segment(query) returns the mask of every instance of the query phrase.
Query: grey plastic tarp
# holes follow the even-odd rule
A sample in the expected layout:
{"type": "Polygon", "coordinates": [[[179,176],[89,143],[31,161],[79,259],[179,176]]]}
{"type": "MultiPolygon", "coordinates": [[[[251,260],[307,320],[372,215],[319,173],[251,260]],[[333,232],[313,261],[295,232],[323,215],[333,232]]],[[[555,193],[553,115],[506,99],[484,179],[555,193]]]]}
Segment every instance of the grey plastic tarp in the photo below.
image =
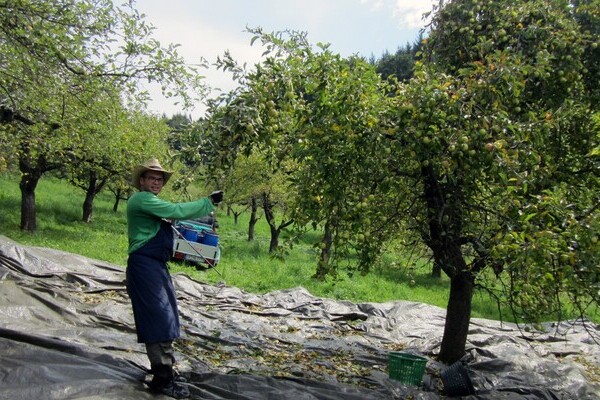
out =
{"type": "MultiPolygon", "coordinates": [[[[440,373],[446,366],[435,361],[443,331],[445,310],[432,306],[406,301],[358,304],[315,297],[301,287],[258,295],[224,285],[211,285],[196,281],[183,274],[173,274],[178,295],[182,325],[182,338],[176,342],[178,371],[188,379],[193,399],[436,399],[445,397],[440,373]],[[388,378],[387,358],[390,351],[403,351],[428,357],[423,384],[416,388],[388,378]]],[[[144,384],[149,367],[143,346],[136,342],[132,313],[124,282],[125,276],[123,267],[47,248],[23,246],[0,235],[0,399],[154,399],[144,384]]],[[[524,330],[512,324],[472,318],[464,362],[476,390],[470,399],[599,399],[600,327],[585,321],[545,325],[543,330],[524,330]]]]}

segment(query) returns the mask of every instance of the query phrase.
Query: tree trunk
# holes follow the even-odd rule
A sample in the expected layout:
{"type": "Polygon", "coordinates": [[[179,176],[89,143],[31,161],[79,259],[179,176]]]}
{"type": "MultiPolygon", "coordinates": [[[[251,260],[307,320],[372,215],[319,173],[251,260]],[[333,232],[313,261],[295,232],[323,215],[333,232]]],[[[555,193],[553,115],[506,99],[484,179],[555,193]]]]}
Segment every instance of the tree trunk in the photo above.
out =
{"type": "Polygon", "coordinates": [[[269,253],[271,253],[277,249],[279,241],[278,239],[279,237],[280,231],[277,227],[273,210],[273,205],[269,199],[269,193],[263,193],[263,206],[265,217],[270,228],[270,240],[269,253]]]}
{"type": "Polygon", "coordinates": [[[331,272],[331,266],[329,263],[331,257],[331,253],[333,240],[332,230],[331,225],[332,225],[331,221],[327,221],[325,225],[324,231],[324,235],[322,241],[322,247],[320,257],[318,263],[317,270],[314,277],[320,280],[324,280],[327,275],[331,272]]]}
{"type": "Polygon", "coordinates": [[[90,174],[87,187],[85,191],[86,193],[82,209],[83,213],[82,214],[82,221],[87,223],[91,222],[93,211],[93,201],[96,193],[96,181],[94,172],[90,172],[90,174]]]}
{"type": "Polygon", "coordinates": [[[238,218],[241,213],[239,213],[233,212],[234,218],[234,224],[237,225],[238,223],[238,218]]]}
{"type": "Polygon", "coordinates": [[[36,172],[24,172],[20,181],[21,201],[21,221],[20,228],[23,230],[32,232],[36,230],[36,213],[35,190],[41,176],[41,174],[36,172]]]}
{"type": "Polygon", "coordinates": [[[102,189],[106,183],[106,179],[100,180],[97,179],[97,175],[95,171],[90,171],[87,188],[86,189],[86,194],[83,205],[83,210],[82,221],[87,223],[91,222],[93,214],[93,202],[95,197],[102,189]]]}
{"type": "Polygon", "coordinates": [[[468,273],[460,273],[451,279],[450,294],[448,304],[443,338],[439,355],[439,361],[449,365],[463,357],[465,350],[470,320],[474,281],[473,277],[468,273]]]}
{"type": "MultiPolygon", "coordinates": [[[[118,211],[118,207],[121,200],[127,201],[131,195],[131,189],[128,189],[118,188],[116,189],[111,189],[111,190],[115,195],[115,202],[113,206],[113,212],[117,212],[118,211]]],[[[105,179],[103,183],[103,187],[106,184],[107,180],[105,179]]]]}
{"type": "Polygon", "coordinates": [[[279,246],[279,242],[280,230],[272,228],[271,226],[270,231],[271,235],[270,239],[269,252],[270,253],[274,252],[279,246]]]}
{"type": "Polygon", "coordinates": [[[27,231],[33,232],[37,229],[36,214],[35,191],[40,178],[44,173],[60,167],[60,165],[48,162],[43,154],[39,154],[37,158],[31,157],[30,147],[30,143],[26,141],[20,144],[19,168],[21,175],[20,187],[21,195],[21,229],[27,231]]]}
{"type": "Polygon", "coordinates": [[[434,278],[441,278],[441,273],[442,269],[440,263],[439,263],[435,261],[434,262],[432,269],[431,277],[434,278]]]}
{"type": "Polygon", "coordinates": [[[270,228],[270,238],[269,253],[275,252],[279,246],[279,238],[282,230],[293,223],[293,220],[287,220],[289,221],[282,220],[280,225],[278,227],[276,220],[274,211],[275,203],[271,201],[269,193],[263,193],[262,197],[264,214],[268,224],[270,228]]]}
{"type": "Polygon", "coordinates": [[[462,230],[463,222],[461,185],[459,181],[449,184],[443,184],[439,182],[434,170],[430,166],[422,168],[422,174],[424,178],[424,197],[427,205],[428,235],[425,239],[428,246],[433,251],[434,265],[443,270],[450,279],[451,285],[444,330],[439,357],[440,362],[451,364],[463,357],[465,350],[471,313],[471,306],[474,283],[474,276],[468,267],[462,252],[462,230]]]}
{"type": "Polygon", "coordinates": [[[88,223],[90,223],[92,219],[94,194],[93,194],[88,190],[87,192],[86,190],[86,195],[83,204],[83,208],[82,221],[88,223]]]}
{"type": "Polygon", "coordinates": [[[255,198],[251,198],[251,211],[248,230],[248,241],[253,241],[255,238],[255,227],[257,220],[257,208],[258,210],[257,202],[255,198]]]}
{"type": "Polygon", "coordinates": [[[117,189],[115,195],[115,201],[113,207],[113,212],[115,212],[115,214],[118,210],[118,206],[121,198],[121,194],[122,190],[121,189],[117,189]]]}

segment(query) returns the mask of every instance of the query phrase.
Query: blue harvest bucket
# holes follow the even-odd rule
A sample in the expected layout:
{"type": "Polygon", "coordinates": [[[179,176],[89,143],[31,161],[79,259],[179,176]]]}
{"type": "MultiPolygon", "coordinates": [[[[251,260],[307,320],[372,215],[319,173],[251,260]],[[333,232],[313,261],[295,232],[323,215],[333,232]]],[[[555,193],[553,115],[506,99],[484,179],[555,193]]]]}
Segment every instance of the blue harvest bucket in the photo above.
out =
{"type": "Polygon", "coordinates": [[[182,229],[182,234],[187,241],[193,242],[197,242],[198,240],[198,233],[196,230],[188,229],[182,229]]]}
{"type": "Polygon", "coordinates": [[[206,232],[204,232],[203,236],[201,239],[201,243],[210,246],[218,246],[218,237],[217,235],[206,232]]]}

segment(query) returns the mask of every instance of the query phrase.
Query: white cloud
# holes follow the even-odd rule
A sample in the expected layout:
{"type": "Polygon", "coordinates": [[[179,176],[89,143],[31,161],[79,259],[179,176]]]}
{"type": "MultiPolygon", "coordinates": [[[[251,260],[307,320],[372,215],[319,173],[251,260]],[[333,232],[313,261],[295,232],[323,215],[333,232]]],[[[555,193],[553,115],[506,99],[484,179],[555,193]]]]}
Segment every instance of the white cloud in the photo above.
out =
{"type": "Polygon", "coordinates": [[[370,4],[372,9],[377,10],[384,8],[385,6],[386,1],[384,0],[360,0],[361,4],[370,4]]]}
{"type": "Polygon", "coordinates": [[[408,28],[420,28],[425,26],[426,22],[423,18],[423,14],[432,10],[433,5],[439,3],[439,0],[396,0],[393,9],[393,16],[398,19],[400,23],[408,28]]]}
{"type": "Polygon", "coordinates": [[[362,4],[370,5],[371,10],[377,10],[386,9],[391,10],[393,17],[398,20],[401,27],[409,29],[420,28],[425,26],[426,22],[423,18],[423,14],[432,10],[433,5],[439,3],[439,0],[360,0],[361,5],[362,4]]]}

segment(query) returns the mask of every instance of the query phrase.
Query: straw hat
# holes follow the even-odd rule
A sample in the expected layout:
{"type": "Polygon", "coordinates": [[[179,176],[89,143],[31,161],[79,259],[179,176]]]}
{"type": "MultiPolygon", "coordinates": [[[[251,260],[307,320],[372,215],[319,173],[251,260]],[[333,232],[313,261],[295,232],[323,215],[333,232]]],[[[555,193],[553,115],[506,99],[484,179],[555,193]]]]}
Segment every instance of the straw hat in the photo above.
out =
{"type": "Polygon", "coordinates": [[[139,190],[140,188],[140,179],[141,175],[148,171],[153,171],[162,172],[164,177],[164,183],[165,185],[173,173],[172,171],[167,171],[162,167],[157,159],[150,159],[144,163],[135,167],[133,171],[132,180],[131,184],[139,190]]]}

